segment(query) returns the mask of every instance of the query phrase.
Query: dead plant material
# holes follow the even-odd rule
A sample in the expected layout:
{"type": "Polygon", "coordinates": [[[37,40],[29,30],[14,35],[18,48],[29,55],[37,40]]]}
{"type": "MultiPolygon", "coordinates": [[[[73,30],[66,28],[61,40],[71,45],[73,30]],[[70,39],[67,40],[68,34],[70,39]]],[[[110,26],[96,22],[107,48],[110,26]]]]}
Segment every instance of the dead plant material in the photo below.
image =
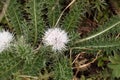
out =
{"type": "Polygon", "coordinates": [[[61,13],[55,25],[55,28],[57,26],[62,16],[67,9],[77,0],[72,0],[68,5],[61,13]]]}
{"type": "Polygon", "coordinates": [[[31,79],[38,80],[38,77],[31,76],[25,75],[18,75],[19,78],[22,78],[22,80],[30,80],[31,79]]]}
{"type": "Polygon", "coordinates": [[[116,39],[120,38],[120,33],[118,33],[118,34],[115,39],[116,39]]]}
{"type": "Polygon", "coordinates": [[[79,80],[75,75],[72,80],[79,80]]]}
{"type": "Polygon", "coordinates": [[[98,26],[97,22],[93,20],[89,19],[84,19],[80,25],[79,24],[78,32],[79,32],[81,37],[88,35],[91,31],[95,30],[98,26]]]}
{"type": "MultiPolygon", "coordinates": [[[[90,61],[86,58],[84,58],[85,52],[79,53],[74,60],[73,59],[72,66],[74,63],[74,67],[71,69],[75,69],[76,71],[74,77],[77,76],[78,72],[82,71],[86,71],[91,65],[93,63],[99,58],[97,57],[101,57],[99,55],[101,52],[101,50],[99,50],[95,58],[90,62],[87,61],[90,61]]],[[[72,79],[75,80],[77,79],[72,79]]]]}
{"type": "Polygon", "coordinates": [[[119,6],[120,2],[119,0],[106,0],[107,4],[108,2],[109,8],[114,15],[116,15],[120,14],[120,4],[119,6]]]}
{"type": "Polygon", "coordinates": [[[6,0],[6,2],[3,2],[3,7],[1,12],[0,13],[0,23],[3,18],[7,10],[10,0],[6,0]]]}

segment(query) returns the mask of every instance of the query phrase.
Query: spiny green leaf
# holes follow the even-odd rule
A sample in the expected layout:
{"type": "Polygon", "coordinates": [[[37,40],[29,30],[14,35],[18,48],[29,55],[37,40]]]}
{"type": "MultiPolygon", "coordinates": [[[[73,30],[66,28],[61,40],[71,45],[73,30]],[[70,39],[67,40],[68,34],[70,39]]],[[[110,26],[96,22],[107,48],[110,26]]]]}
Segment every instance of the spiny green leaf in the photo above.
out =
{"type": "Polygon", "coordinates": [[[8,9],[6,13],[6,17],[5,15],[6,19],[8,19],[8,22],[9,26],[13,28],[17,35],[21,35],[22,34],[21,23],[22,25],[21,21],[23,20],[22,17],[20,8],[20,4],[17,3],[17,0],[10,0],[10,3],[8,9]]]}

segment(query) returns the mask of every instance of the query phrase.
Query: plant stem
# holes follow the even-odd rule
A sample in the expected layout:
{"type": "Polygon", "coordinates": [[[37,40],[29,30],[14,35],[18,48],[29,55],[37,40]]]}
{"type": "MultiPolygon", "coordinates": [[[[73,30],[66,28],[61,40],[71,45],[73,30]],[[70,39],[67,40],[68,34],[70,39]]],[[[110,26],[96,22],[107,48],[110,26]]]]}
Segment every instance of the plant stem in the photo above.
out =
{"type": "Polygon", "coordinates": [[[55,25],[55,28],[57,26],[64,12],[77,0],[72,0],[68,5],[61,13],[55,25]]]}
{"type": "Polygon", "coordinates": [[[4,16],[6,11],[7,11],[8,6],[10,2],[10,0],[6,0],[6,2],[5,2],[1,13],[0,14],[0,23],[1,21],[2,20],[4,16]]]}

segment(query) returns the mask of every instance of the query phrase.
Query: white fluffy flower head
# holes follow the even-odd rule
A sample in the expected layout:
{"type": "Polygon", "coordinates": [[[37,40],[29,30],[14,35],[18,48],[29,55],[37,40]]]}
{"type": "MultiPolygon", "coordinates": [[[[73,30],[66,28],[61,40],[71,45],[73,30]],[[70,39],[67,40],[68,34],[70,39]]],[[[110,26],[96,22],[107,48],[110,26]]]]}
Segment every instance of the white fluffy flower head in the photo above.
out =
{"type": "Polygon", "coordinates": [[[64,30],[62,30],[59,28],[50,28],[52,29],[48,29],[45,33],[43,39],[43,43],[47,46],[52,46],[52,50],[55,51],[59,51],[64,50],[66,46],[64,45],[67,44],[69,40],[67,34],[64,30]]]}
{"type": "Polygon", "coordinates": [[[8,47],[10,43],[13,39],[13,36],[10,32],[6,31],[2,30],[4,31],[0,31],[0,52],[1,52],[8,47]]]}

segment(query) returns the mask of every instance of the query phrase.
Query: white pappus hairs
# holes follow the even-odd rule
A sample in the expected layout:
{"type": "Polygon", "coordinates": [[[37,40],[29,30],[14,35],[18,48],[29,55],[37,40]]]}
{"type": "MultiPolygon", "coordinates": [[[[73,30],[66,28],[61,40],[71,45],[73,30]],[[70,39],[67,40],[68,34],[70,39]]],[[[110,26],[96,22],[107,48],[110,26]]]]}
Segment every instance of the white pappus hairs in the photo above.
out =
{"type": "Polygon", "coordinates": [[[3,30],[1,31],[0,32],[0,52],[1,52],[7,48],[8,48],[10,43],[13,39],[13,34],[10,33],[10,32],[3,30]]]}
{"type": "Polygon", "coordinates": [[[67,44],[69,40],[69,39],[66,32],[65,31],[60,29],[61,28],[52,28],[48,29],[47,31],[45,31],[43,39],[43,43],[47,46],[51,46],[53,51],[61,51],[65,49],[66,48],[65,44],[67,44]]]}

